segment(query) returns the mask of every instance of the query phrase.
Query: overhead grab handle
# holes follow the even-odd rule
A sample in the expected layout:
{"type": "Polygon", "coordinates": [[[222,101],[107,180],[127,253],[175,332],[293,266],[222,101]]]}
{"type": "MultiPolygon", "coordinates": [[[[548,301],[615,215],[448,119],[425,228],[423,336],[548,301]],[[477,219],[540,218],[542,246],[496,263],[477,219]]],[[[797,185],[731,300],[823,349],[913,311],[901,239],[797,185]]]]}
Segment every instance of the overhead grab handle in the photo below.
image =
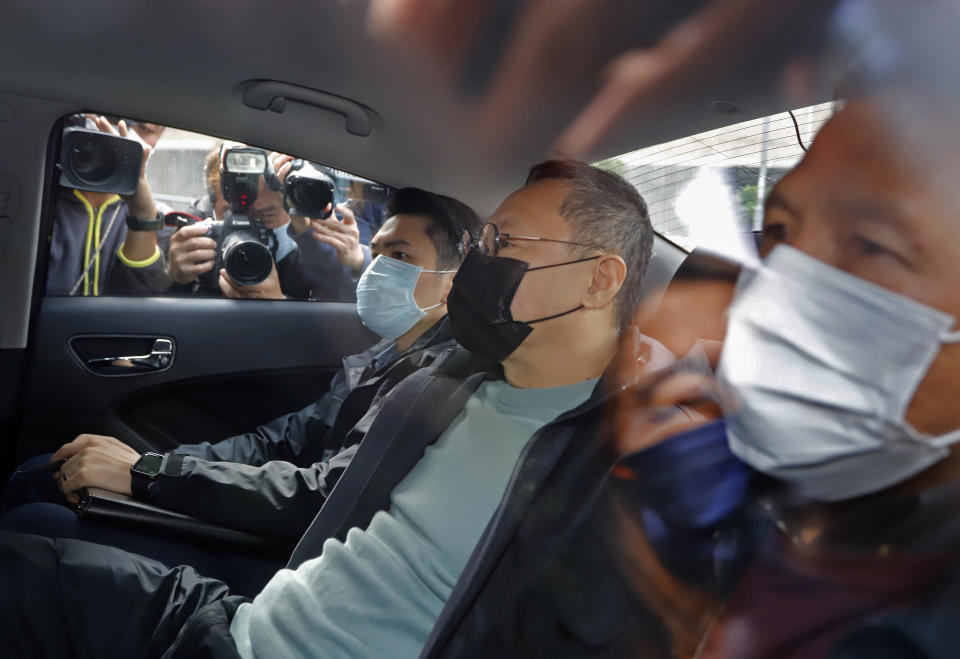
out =
{"type": "Polygon", "coordinates": [[[243,102],[249,107],[260,110],[270,110],[280,113],[284,112],[287,101],[297,102],[342,115],[346,120],[346,128],[349,133],[363,137],[368,136],[371,131],[371,111],[355,101],[317,90],[277,81],[261,80],[248,83],[243,93],[243,102]]]}

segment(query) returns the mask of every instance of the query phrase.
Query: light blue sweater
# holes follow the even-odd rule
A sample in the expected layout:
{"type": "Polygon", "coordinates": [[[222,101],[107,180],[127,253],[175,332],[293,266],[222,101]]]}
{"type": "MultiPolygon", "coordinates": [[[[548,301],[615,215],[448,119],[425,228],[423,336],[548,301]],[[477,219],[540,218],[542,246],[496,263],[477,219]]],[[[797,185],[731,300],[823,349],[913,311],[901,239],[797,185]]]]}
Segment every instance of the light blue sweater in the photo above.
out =
{"type": "Polygon", "coordinates": [[[390,509],[376,513],[367,529],[351,528],[344,543],[330,538],[319,557],[304,563],[296,570],[280,570],[253,602],[240,606],[230,627],[241,657],[417,657],[482,532],[499,503],[521,451],[538,428],[588,399],[596,383],[596,379],[568,386],[544,389],[519,389],[502,381],[484,382],[469,400],[461,413],[392,492],[390,509]]]}

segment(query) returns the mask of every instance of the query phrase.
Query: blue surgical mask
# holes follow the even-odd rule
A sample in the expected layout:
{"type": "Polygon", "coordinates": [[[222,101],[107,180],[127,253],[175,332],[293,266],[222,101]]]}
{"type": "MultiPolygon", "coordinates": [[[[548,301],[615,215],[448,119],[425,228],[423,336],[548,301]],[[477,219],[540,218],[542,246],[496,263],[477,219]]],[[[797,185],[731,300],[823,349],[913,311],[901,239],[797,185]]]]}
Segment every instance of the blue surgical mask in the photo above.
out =
{"type": "Polygon", "coordinates": [[[414,289],[421,273],[441,274],[455,272],[455,270],[425,270],[418,266],[380,255],[373,261],[360,278],[357,287],[357,309],[363,324],[385,339],[396,339],[411,329],[431,309],[441,306],[440,302],[431,306],[421,309],[414,299],[414,289]]]}

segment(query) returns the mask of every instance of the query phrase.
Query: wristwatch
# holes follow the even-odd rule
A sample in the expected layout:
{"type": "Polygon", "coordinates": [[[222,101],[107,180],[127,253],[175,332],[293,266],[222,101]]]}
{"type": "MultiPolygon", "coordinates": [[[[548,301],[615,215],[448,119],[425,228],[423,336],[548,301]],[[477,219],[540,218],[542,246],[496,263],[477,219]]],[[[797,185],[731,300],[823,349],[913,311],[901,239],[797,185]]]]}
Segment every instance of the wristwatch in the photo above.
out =
{"type": "Polygon", "coordinates": [[[146,498],[148,487],[159,476],[165,456],[159,453],[147,452],[140,457],[130,470],[131,476],[131,491],[134,497],[141,499],[146,498]]]}
{"type": "Polygon", "coordinates": [[[129,229],[136,231],[156,231],[161,229],[164,225],[164,214],[158,210],[155,217],[149,220],[140,219],[131,215],[127,215],[126,222],[129,229]]]}

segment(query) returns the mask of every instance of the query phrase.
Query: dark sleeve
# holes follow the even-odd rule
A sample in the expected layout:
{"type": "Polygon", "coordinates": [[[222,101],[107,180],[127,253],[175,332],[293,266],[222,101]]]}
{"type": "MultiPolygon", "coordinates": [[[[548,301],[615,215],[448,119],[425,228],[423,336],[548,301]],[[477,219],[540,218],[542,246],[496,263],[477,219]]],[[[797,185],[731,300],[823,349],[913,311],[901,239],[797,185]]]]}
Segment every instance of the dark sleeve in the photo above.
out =
{"type": "Polygon", "coordinates": [[[614,485],[642,526],[649,541],[663,562],[676,573],[700,583],[716,583],[718,564],[738,561],[739,515],[747,502],[751,475],[749,468],[729,450],[724,421],[719,420],[676,435],[647,449],[623,457],[614,468],[614,485]]]}
{"type": "Polygon", "coordinates": [[[222,296],[222,292],[219,287],[218,278],[218,269],[215,267],[208,272],[198,275],[192,282],[185,284],[180,284],[170,280],[167,294],[179,296],[214,297],[218,298],[222,296]]]}
{"type": "Polygon", "coordinates": [[[305,531],[355,454],[357,446],[350,446],[329,459],[301,468],[285,461],[272,461],[256,467],[239,463],[212,462],[184,455],[170,454],[164,464],[163,474],[149,485],[147,497],[150,503],[234,528],[280,538],[297,539],[305,531]]]}
{"type": "Polygon", "coordinates": [[[293,250],[282,259],[276,263],[278,277],[281,289],[284,295],[291,299],[300,300],[308,300],[312,298],[313,294],[309,284],[302,270],[299,248],[293,250]]]}
{"type": "MultiPolygon", "coordinates": [[[[324,300],[356,301],[356,279],[350,269],[343,266],[337,259],[336,252],[333,248],[318,241],[308,231],[293,237],[298,247],[299,266],[304,286],[310,289],[313,298],[324,300]]],[[[368,248],[364,246],[365,257],[369,254],[368,248]]]]}
{"type": "Polygon", "coordinates": [[[317,401],[296,412],[285,415],[258,427],[252,432],[234,436],[213,444],[206,442],[178,447],[173,453],[181,455],[188,455],[210,461],[233,462],[256,466],[275,460],[287,461],[296,465],[310,464],[322,458],[327,435],[349,390],[342,368],[334,377],[329,390],[317,401]]]}
{"type": "Polygon", "coordinates": [[[154,255],[150,258],[139,262],[127,259],[122,253],[122,246],[113,256],[113,260],[104,290],[104,294],[131,295],[149,295],[164,292],[170,287],[170,281],[166,271],[164,254],[161,247],[157,244],[154,255]]]}

